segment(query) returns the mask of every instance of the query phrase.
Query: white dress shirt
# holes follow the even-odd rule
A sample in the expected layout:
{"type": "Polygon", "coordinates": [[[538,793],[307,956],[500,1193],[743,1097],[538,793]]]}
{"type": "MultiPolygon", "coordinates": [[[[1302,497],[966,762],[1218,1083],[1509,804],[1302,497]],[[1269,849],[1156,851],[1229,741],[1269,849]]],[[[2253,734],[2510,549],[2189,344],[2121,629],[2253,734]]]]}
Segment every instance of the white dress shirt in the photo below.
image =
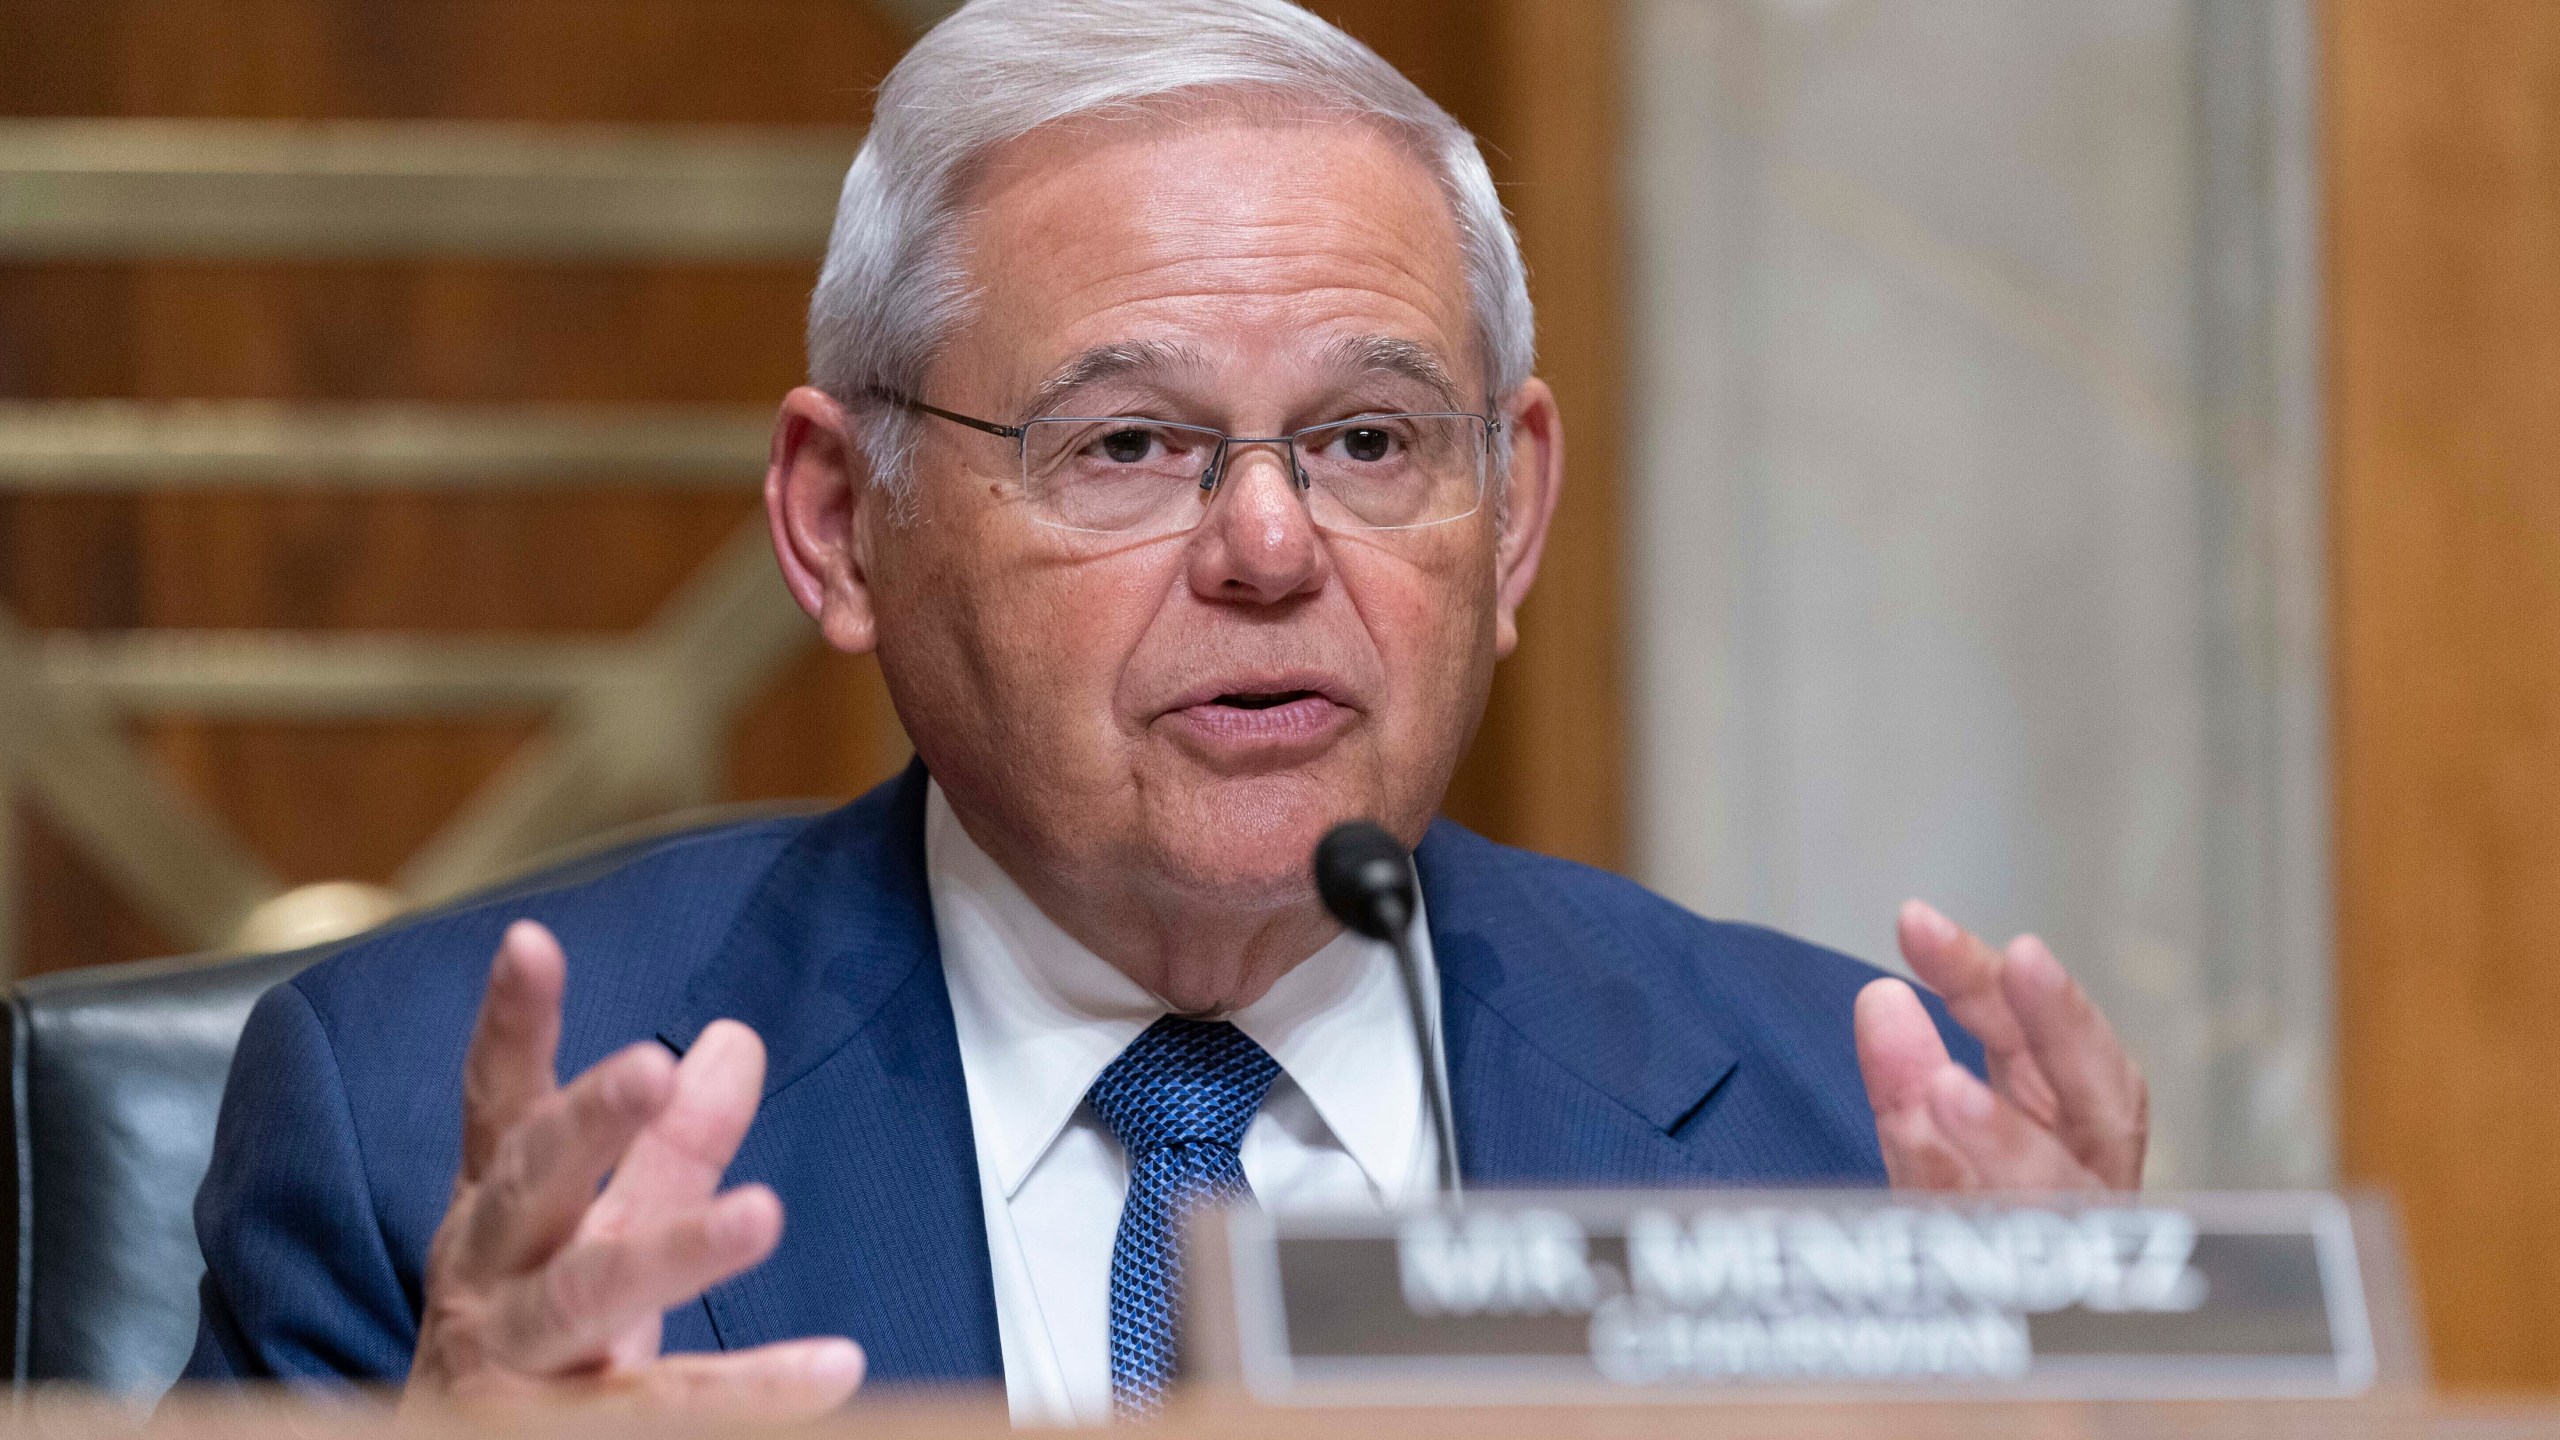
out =
{"type": "MultiPolygon", "coordinates": [[[[1129,1177],[1123,1147],[1083,1101],[1100,1072],[1169,1006],[1058,928],[966,833],[937,784],[926,802],[928,883],[969,1099],[1009,1404],[1015,1424],[1098,1424],[1111,1419],[1108,1273],[1129,1177]]],[[[1242,1168],[1263,1205],[1388,1208],[1431,1191],[1434,1153],[1406,1000],[1390,947],[1346,932],[1281,978],[1263,998],[1227,1017],[1278,1061],[1282,1072],[1241,1144],[1242,1168]]],[[[1426,926],[1418,915],[1413,929],[1431,1004],[1438,1003],[1426,926]]]]}

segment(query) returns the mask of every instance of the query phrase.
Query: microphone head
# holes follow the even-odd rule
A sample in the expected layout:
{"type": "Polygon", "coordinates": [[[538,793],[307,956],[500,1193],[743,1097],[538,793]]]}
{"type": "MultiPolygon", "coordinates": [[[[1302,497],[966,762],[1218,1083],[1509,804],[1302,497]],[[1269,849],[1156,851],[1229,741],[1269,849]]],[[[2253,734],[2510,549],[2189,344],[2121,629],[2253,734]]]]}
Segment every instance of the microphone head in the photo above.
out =
{"type": "Polygon", "coordinates": [[[1415,913],[1414,883],[1407,852],[1388,831],[1369,821],[1350,821],[1332,828],[1317,846],[1313,863],[1318,891],[1328,910],[1346,926],[1373,939],[1393,941],[1415,913]]]}

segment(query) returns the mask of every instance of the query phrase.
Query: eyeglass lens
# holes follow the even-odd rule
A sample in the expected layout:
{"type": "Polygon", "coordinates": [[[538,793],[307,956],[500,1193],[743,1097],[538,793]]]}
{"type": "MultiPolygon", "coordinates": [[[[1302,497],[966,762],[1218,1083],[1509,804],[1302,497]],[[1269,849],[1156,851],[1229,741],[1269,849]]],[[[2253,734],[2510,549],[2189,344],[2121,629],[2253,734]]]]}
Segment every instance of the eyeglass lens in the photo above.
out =
{"type": "Polygon", "coordinates": [[[1463,414],[1366,415],[1297,432],[1283,441],[1231,441],[1218,431],[1134,417],[1042,419],[1024,426],[1022,448],[1025,491],[1042,521],[1065,528],[1116,533],[1163,533],[1196,525],[1217,488],[1251,445],[1285,444],[1297,467],[1291,478],[1305,491],[1312,518],[1319,526],[1348,529],[1406,528],[1463,518],[1477,507],[1485,477],[1489,428],[1483,417],[1463,414]]]}

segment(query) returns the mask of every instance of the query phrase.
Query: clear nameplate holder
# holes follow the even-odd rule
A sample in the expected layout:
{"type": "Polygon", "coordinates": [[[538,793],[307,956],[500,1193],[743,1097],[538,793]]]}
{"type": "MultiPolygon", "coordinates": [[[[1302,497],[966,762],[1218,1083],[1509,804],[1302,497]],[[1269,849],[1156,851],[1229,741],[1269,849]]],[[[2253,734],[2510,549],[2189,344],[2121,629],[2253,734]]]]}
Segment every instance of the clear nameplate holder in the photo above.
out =
{"type": "Polygon", "coordinates": [[[1184,1379],[1278,1405],[1524,1405],[1789,1399],[2314,1400],[2421,1389],[2425,1376],[2391,1212],[2379,1201],[2317,1193],[1973,1197],[1872,1191],[1470,1192],[1463,1203],[1390,1215],[1232,1210],[1201,1214],[1189,1230],[1184,1379]]]}

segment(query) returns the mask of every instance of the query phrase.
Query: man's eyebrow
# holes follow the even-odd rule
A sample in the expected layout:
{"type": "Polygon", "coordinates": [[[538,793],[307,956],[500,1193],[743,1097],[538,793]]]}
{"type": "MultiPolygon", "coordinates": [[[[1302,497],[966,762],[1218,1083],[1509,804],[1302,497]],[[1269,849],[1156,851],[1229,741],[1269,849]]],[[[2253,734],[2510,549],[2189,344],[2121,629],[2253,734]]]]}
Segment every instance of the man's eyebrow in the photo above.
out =
{"type": "Polygon", "coordinates": [[[1073,392],[1104,381],[1133,375],[1206,368],[1201,352],[1190,346],[1160,341],[1114,343],[1091,348],[1066,361],[1035,389],[1028,415],[1034,418],[1047,416],[1073,392]]]}
{"type": "Polygon", "coordinates": [[[1429,347],[1411,340],[1386,336],[1356,336],[1337,341],[1328,347],[1328,361],[1337,369],[1372,374],[1386,374],[1414,380],[1435,390],[1444,406],[1452,411],[1464,408],[1457,386],[1443,363],[1429,347]]]}

